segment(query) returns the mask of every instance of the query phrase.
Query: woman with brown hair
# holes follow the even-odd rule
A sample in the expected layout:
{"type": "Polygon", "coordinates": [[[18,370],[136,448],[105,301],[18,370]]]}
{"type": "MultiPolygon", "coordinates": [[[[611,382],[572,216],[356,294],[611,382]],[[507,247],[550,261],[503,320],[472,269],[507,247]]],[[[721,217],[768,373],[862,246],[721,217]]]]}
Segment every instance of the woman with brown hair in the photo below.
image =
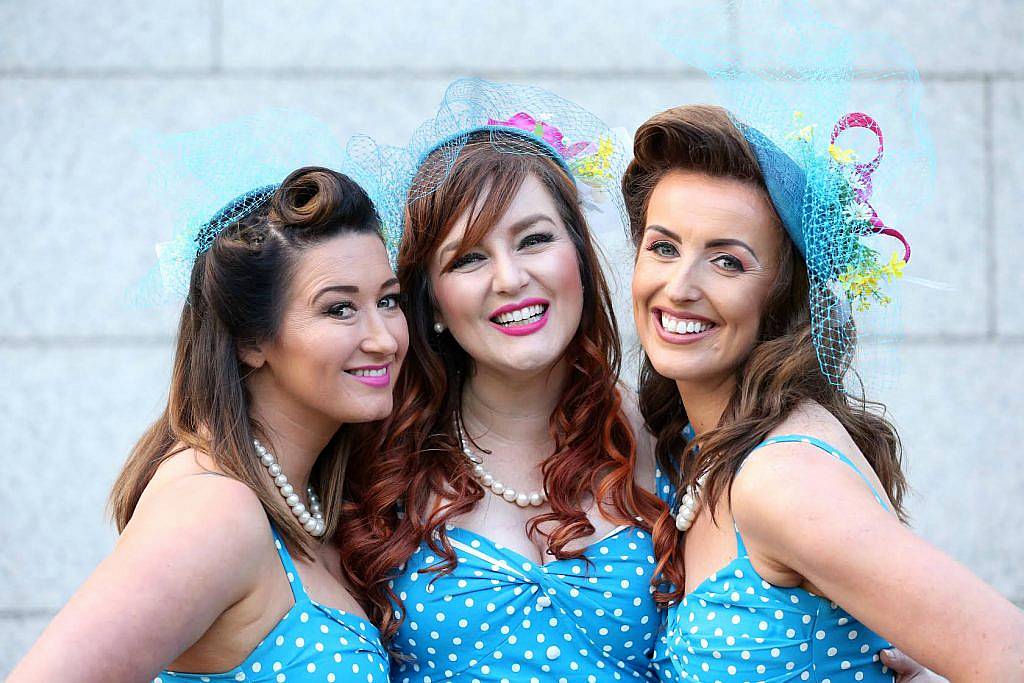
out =
{"type": "Polygon", "coordinates": [[[11,676],[9,681],[275,681],[308,679],[386,681],[388,661],[378,635],[340,575],[338,546],[328,540],[339,523],[348,444],[347,424],[382,419],[392,410],[392,384],[407,350],[407,329],[374,207],[366,193],[348,177],[325,168],[309,167],[292,172],[281,185],[258,188],[231,202],[187,240],[194,263],[179,328],[167,409],[136,445],[110,496],[120,536],[115,549],[64,607],[11,676]]]}
{"type": "MultiPolygon", "coordinates": [[[[897,432],[872,403],[858,398],[843,383],[857,340],[852,307],[887,303],[879,283],[904,263],[895,258],[884,264],[857,245],[866,232],[898,235],[869,212],[851,210],[867,200],[845,168],[835,135],[852,126],[877,130],[877,124],[863,113],[842,119],[832,140],[831,161],[784,153],[777,143],[716,106],[683,106],[653,116],[635,133],[635,156],[622,182],[637,254],[633,283],[634,315],[645,354],[639,391],[641,410],[657,442],[657,456],[679,488],[653,531],[660,570],[673,586],[658,597],[668,608],[668,651],[682,680],[769,680],[892,681],[876,653],[890,641],[921,662],[955,681],[1024,681],[1024,614],[959,564],[917,537],[902,522],[904,489],[897,432]]],[[[789,141],[791,150],[809,149],[811,138],[805,123],[789,141]]]]}
{"type": "Polygon", "coordinates": [[[437,117],[420,129],[407,149],[385,153],[371,144],[355,152],[364,159],[407,159],[411,168],[403,205],[405,226],[399,257],[399,276],[408,301],[412,353],[396,388],[396,411],[364,446],[373,458],[358,458],[347,482],[355,501],[340,529],[347,546],[346,568],[354,585],[373,600],[372,611],[395,650],[394,681],[455,679],[539,681],[651,678],[650,657],[661,622],[652,594],[653,549],[648,526],[658,513],[651,450],[634,448],[636,425],[624,411],[630,401],[616,384],[620,349],[608,291],[580,203],[579,183],[615,194],[614,164],[621,155],[607,129],[589,113],[540,89],[469,80],[452,83],[437,117]]]}

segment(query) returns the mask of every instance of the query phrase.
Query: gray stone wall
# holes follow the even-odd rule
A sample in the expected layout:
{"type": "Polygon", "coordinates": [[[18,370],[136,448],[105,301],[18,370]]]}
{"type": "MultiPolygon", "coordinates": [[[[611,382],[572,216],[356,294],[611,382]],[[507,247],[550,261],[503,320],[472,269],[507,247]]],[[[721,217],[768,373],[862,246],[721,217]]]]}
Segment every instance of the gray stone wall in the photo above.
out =
{"type": "MultiPolygon", "coordinates": [[[[395,4],[305,0],[195,0],[83,3],[55,0],[7,0],[0,4],[0,222],[5,240],[0,255],[0,421],[5,494],[0,497],[0,673],[5,674],[84,578],[113,546],[114,534],[104,513],[105,494],[131,445],[164,402],[176,310],[127,308],[122,293],[152,265],[152,245],[170,234],[168,210],[148,191],[145,163],[133,142],[139,130],[176,131],[202,127],[270,106],[301,109],[329,123],[340,138],[362,131],[395,144],[431,111],[450,78],[469,74],[546,86],[631,131],[650,114],[672,105],[714,99],[708,82],[681,68],[648,38],[654,26],[671,13],[674,2],[625,3],[608,0],[479,4],[468,0],[395,4]]],[[[1018,226],[1024,166],[1019,133],[1024,127],[1024,4],[1010,0],[893,3],[885,0],[817,0],[823,14],[851,29],[883,29],[905,41],[922,74],[938,162],[936,201],[908,231],[915,245],[915,275],[950,284],[951,290],[907,289],[902,382],[882,393],[903,435],[914,493],[910,505],[916,529],[1020,604],[1024,602],[1024,458],[1018,445],[1024,441],[1024,304],[1024,240],[1018,226]]],[[[707,27],[743,47],[745,16],[728,13],[724,6],[707,27]]],[[[628,260],[619,256],[616,280],[628,283],[628,260]]]]}

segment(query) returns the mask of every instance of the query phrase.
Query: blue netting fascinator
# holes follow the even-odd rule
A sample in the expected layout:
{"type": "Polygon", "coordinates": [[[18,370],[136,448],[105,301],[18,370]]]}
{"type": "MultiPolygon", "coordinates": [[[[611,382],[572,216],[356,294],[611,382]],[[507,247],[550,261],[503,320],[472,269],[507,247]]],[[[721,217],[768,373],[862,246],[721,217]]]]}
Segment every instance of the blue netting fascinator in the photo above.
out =
{"type": "Polygon", "coordinates": [[[904,232],[915,210],[927,201],[932,183],[934,163],[930,136],[920,113],[921,90],[918,73],[898,44],[886,36],[842,29],[821,19],[805,2],[777,0],[730,1],[728,9],[739,26],[740,50],[701,31],[723,6],[698,2],[658,35],[662,44],[685,62],[704,71],[711,78],[726,109],[756,155],[772,201],[784,227],[806,261],[809,278],[812,335],[821,370],[832,384],[842,387],[855,360],[859,374],[867,370],[874,379],[894,371],[880,347],[898,336],[897,286],[912,252],[904,232]]]}
{"type": "MultiPolygon", "coordinates": [[[[208,249],[221,231],[251,215],[267,204],[282,181],[297,168],[314,165],[335,168],[344,157],[343,147],[326,124],[302,113],[290,110],[270,110],[206,129],[171,135],[151,135],[142,143],[153,162],[154,188],[172,208],[172,219],[176,227],[170,239],[156,246],[157,264],[128,296],[135,303],[145,305],[179,301],[187,295],[192,267],[197,255],[208,249]]],[[[392,259],[397,252],[398,235],[385,231],[385,243],[392,259]]],[[[368,191],[371,201],[378,198],[368,191]]]]}
{"type": "Polygon", "coordinates": [[[444,184],[465,145],[483,134],[495,149],[507,154],[543,154],[551,158],[575,181],[585,208],[595,209],[603,205],[615,206],[620,224],[624,219],[625,211],[618,185],[627,160],[624,132],[611,129],[595,116],[572,102],[541,88],[467,78],[453,81],[447,88],[435,116],[418,126],[406,146],[394,147],[380,144],[366,136],[353,137],[347,148],[349,174],[373,196],[389,196],[377,205],[382,221],[393,229],[400,230],[406,204],[433,193],[444,184]]]}

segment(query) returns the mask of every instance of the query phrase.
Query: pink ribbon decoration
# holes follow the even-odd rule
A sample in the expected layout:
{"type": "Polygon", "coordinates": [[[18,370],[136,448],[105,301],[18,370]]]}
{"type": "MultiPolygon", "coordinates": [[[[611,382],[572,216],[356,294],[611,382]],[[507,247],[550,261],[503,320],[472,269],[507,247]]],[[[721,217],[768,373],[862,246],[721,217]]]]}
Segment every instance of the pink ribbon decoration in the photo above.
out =
{"type": "Polygon", "coordinates": [[[863,128],[868,130],[876,136],[877,142],[877,150],[873,159],[868,162],[854,164],[854,172],[860,181],[861,187],[855,189],[857,201],[867,206],[870,210],[871,215],[869,221],[872,226],[871,233],[885,235],[899,240],[904,248],[904,262],[908,263],[910,259],[911,249],[907,240],[899,231],[886,225],[880,218],[874,208],[869,201],[872,191],[872,175],[877,169],[881,161],[884,151],[884,139],[880,126],[871,116],[858,112],[854,112],[845,115],[838,120],[833,129],[830,139],[830,144],[834,145],[839,136],[846,130],[854,128],[863,128]]]}
{"type": "Polygon", "coordinates": [[[579,142],[566,146],[563,142],[563,135],[557,128],[544,122],[535,120],[532,116],[524,112],[519,112],[507,120],[503,121],[488,119],[487,126],[499,126],[515,128],[530,132],[550,145],[566,160],[571,159],[592,148],[592,143],[586,142],[579,142]]]}

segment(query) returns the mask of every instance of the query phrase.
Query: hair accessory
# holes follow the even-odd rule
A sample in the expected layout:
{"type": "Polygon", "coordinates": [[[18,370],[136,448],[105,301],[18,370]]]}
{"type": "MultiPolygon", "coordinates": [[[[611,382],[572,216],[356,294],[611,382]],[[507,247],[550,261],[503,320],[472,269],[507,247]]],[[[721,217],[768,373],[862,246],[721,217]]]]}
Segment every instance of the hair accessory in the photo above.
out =
{"type": "Polygon", "coordinates": [[[694,2],[660,34],[662,45],[712,78],[721,100],[757,157],[771,200],[786,230],[804,258],[809,275],[812,336],[822,373],[835,385],[842,388],[856,348],[858,375],[894,375],[880,344],[871,345],[872,358],[853,342],[889,341],[897,336],[899,325],[894,307],[895,285],[910,257],[909,241],[876,212],[875,198],[883,195],[885,208],[905,226],[913,209],[927,201],[935,164],[929,133],[919,113],[921,90],[918,73],[898,43],[886,36],[847,31],[822,20],[803,0],[731,0],[725,9],[720,3],[694,2]],[[699,32],[720,11],[731,12],[745,28],[743,47],[737,54],[724,36],[699,32]],[[818,134],[818,124],[834,123],[826,142],[818,134]],[[884,66],[869,73],[859,70],[866,64],[884,66]],[[893,134],[883,139],[881,120],[893,134]]]}
{"type": "Polygon", "coordinates": [[[542,88],[493,82],[474,78],[454,80],[447,88],[435,115],[419,126],[404,147],[393,147],[381,144],[366,136],[356,136],[347,144],[348,164],[352,177],[366,189],[380,188],[374,196],[389,194],[377,207],[385,225],[401,226],[406,203],[431,194],[444,183],[461,151],[474,133],[488,132],[487,140],[496,149],[508,154],[545,154],[557,162],[576,183],[586,209],[609,201],[619,212],[619,221],[625,222],[625,210],[618,185],[626,164],[626,148],[619,135],[595,116],[577,105],[542,88]],[[429,155],[431,162],[430,173],[419,173],[429,155]],[[524,147],[523,139],[536,143],[524,147]]]}
{"type": "MultiPolygon", "coordinates": [[[[304,166],[317,165],[348,172],[338,166],[345,158],[341,145],[325,124],[303,113],[290,110],[274,109],[216,126],[174,135],[147,134],[140,144],[151,161],[154,191],[169,207],[169,219],[176,227],[171,238],[156,245],[157,264],[129,294],[130,301],[142,305],[169,303],[184,298],[188,291],[192,267],[197,255],[206,251],[224,228],[246,217],[266,204],[282,181],[293,171],[304,166]]],[[[384,239],[393,265],[400,234],[385,227],[384,239]]],[[[379,201],[370,188],[365,188],[373,202],[379,201]]]]}

